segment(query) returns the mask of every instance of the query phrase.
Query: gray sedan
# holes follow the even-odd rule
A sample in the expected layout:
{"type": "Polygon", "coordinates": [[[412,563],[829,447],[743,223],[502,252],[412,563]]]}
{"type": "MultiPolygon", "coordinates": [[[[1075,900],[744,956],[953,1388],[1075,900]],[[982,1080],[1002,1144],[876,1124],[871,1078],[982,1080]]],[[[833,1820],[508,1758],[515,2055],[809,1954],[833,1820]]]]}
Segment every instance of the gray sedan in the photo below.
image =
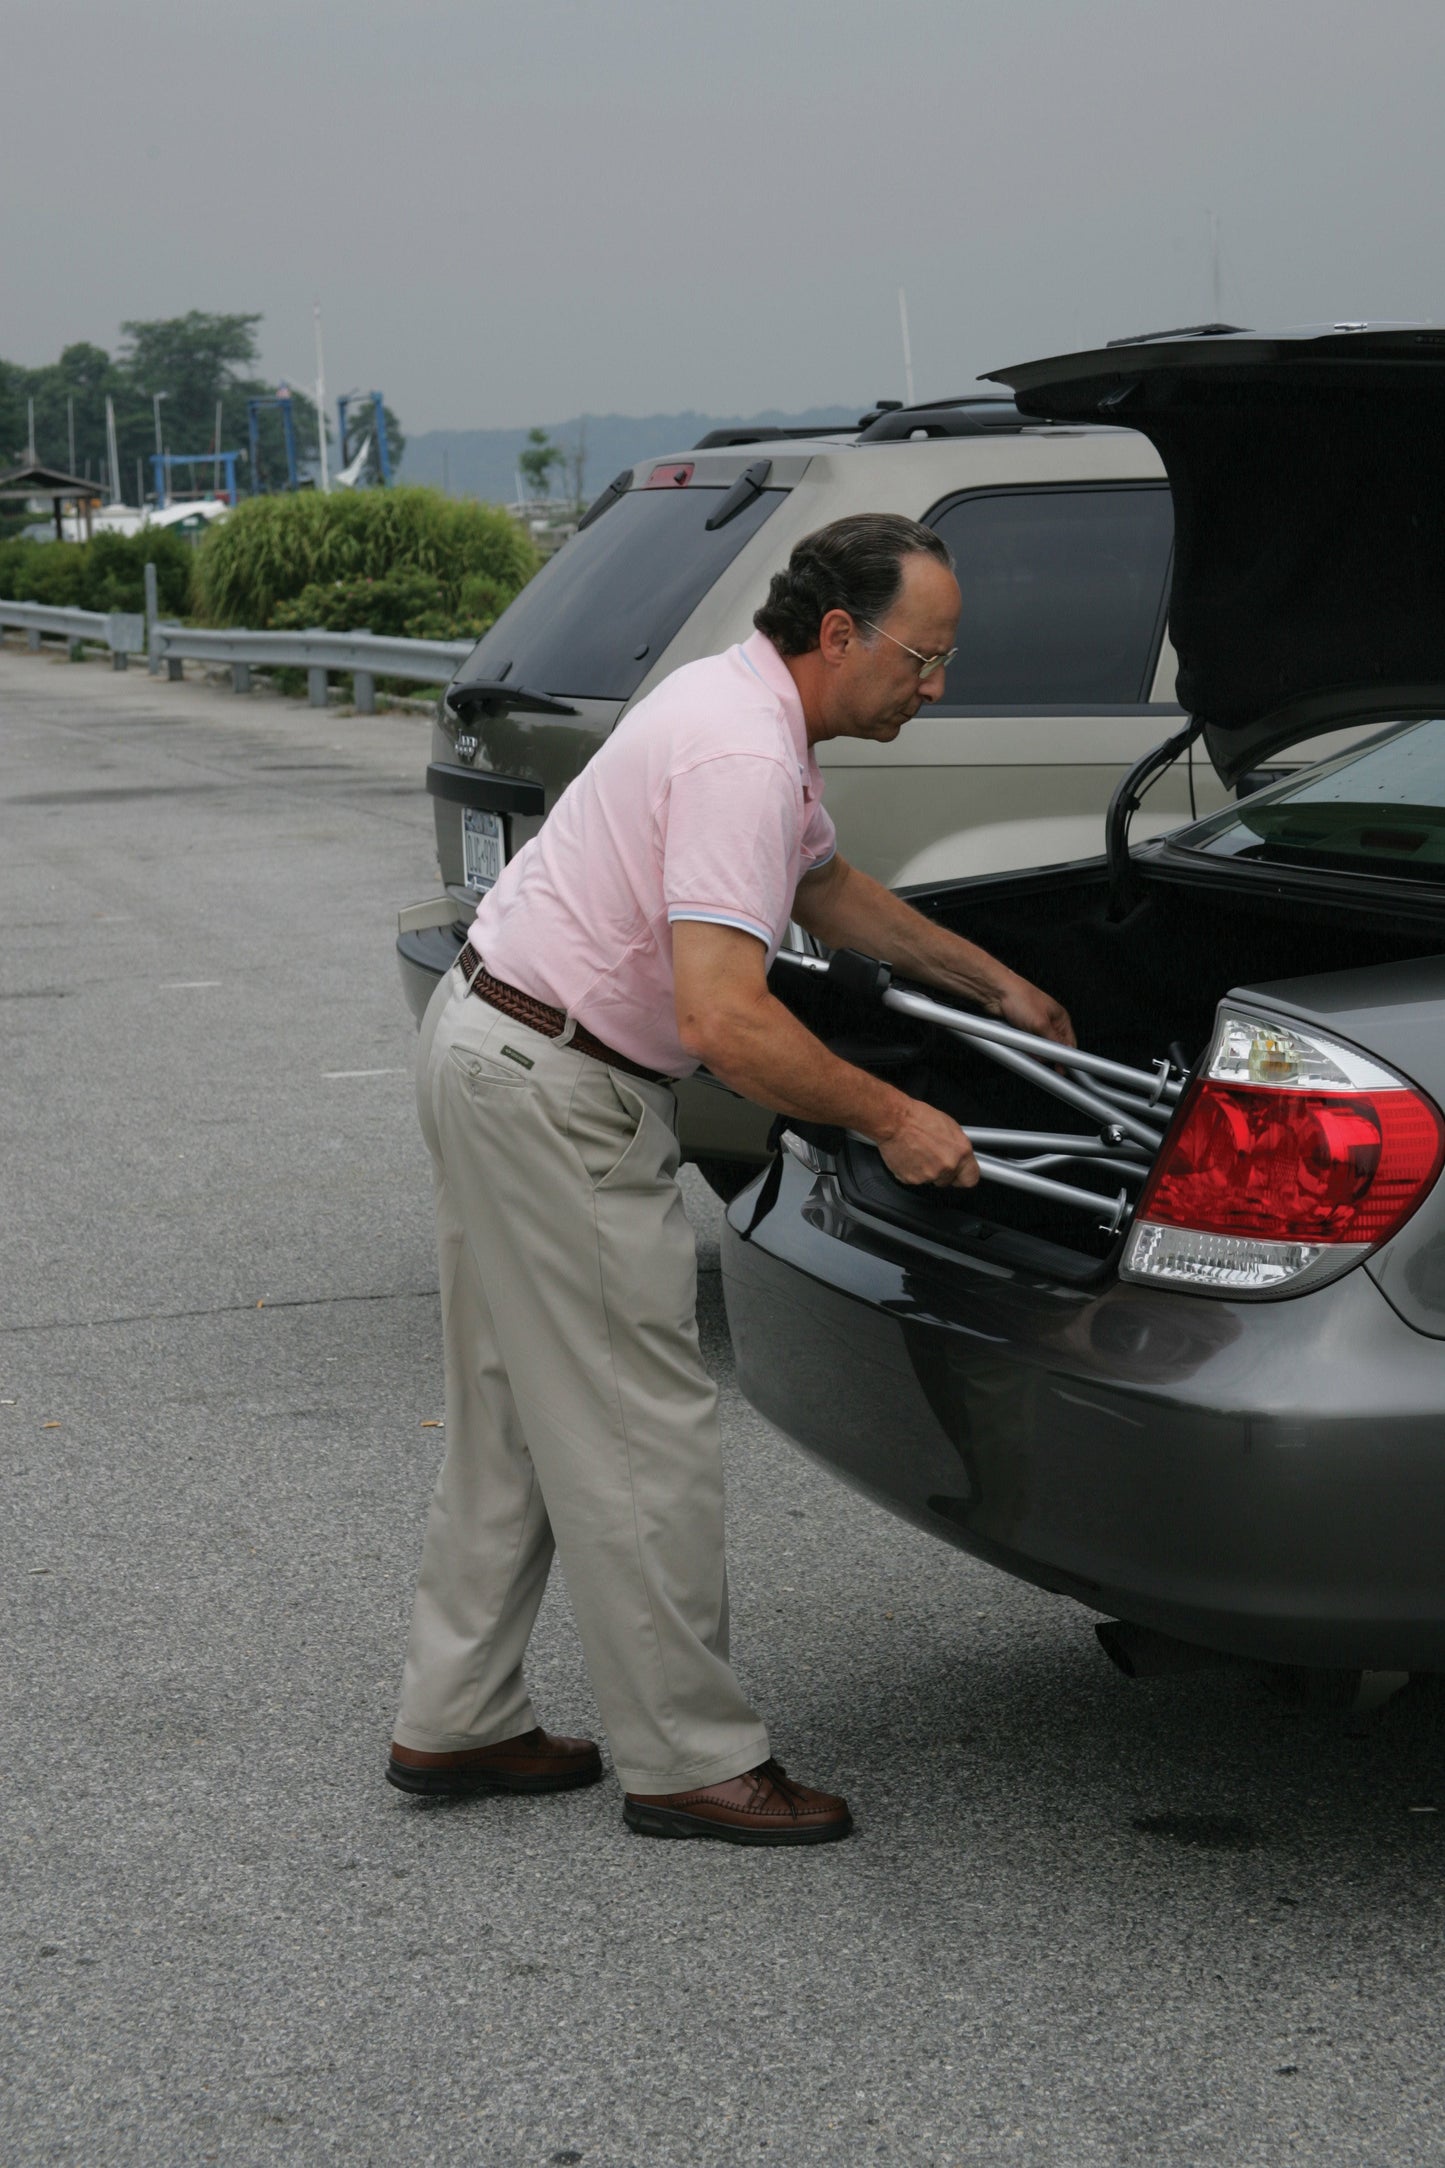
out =
{"type": "Polygon", "coordinates": [[[970,1193],[903,1189],[866,1142],[791,1124],[773,1168],[731,1207],[723,1269],[741,1382],[753,1405],[846,1479],[974,1554],[1124,1622],[1115,1652],[1192,1648],[1287,1664],[1346,1669],[1445,1669],[1445,1059],[1445,343],[1442,332],[1396,325],[1283,336],[1173,334],[1004,373],[1022,406],[1057,420],[1106,417],[1141,429],[1165,457],[1179,535],[1169,614],[1187,726],[1120,787],[1105,859],[916,892],[913,900],[1063,999],[1085,1047],[1119,1067],[1059,1080],[1016,1050],[992,1048],[878,978],[775,967],[775,985],[822,1035],[991,1141],[994,1175],[970,1193]],[[1227,811],[1130,851],[1127,819],[1154,774],[1199,752],[1241,796],[1227,811]],[[1348,729],[1347,749],[1272,784],[1261,765],[1285,747],[1348,729]]]}

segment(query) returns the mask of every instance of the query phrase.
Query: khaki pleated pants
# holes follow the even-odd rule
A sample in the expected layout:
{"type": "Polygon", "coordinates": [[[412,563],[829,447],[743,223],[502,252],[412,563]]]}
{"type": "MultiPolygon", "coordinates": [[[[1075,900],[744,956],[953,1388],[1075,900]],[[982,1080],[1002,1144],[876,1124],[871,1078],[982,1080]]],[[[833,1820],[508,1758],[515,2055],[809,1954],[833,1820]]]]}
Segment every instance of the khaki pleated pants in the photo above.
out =
{"type": "Polygon", "coordinates": [[[555,1549],[559,1554],[615,1766],[625,1790],[664,1793],[738,1774],[768,1758],[767,1732],[742,1695],[729,1663],[722,1479],[715,1390],[699,1359],[694,1238],[678,1192],[674,1096],[509,1020],[473,995],[455,968],[442,981],[424,1019],[418,1054],[418,1113],[433,1161],[444,1337],[446,1449],[429,1513],[395,1738],[415,1750],[443,1752],[487,1745],[528,1730],[536,1721],[523,1677],[523,1657],[555,1549]]]}

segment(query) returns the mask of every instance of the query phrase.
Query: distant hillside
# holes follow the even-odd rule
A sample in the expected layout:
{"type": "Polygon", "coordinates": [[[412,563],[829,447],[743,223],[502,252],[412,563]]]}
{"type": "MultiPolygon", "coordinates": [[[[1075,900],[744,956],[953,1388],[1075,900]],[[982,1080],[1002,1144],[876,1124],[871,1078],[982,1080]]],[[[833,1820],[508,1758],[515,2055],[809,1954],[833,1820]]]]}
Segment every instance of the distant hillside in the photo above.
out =
{"type": "MultiPolygon", "coordinates": [[[[851,406],[822,407],[791,413],[773,410],[749,416],[719,416],[690,412],[642,416],[596,415],[545,425],[550,439],[570,453],[577,441],[579,427],[585,426],[584,498],[593,497],[616,473],[650,455],[666,455],[690,447],[709,429],[748,422],[773,426],[849,426],[869,407],[865,400],[851,406]]],[[[517,496],[516,461],[528,438],[526,430],[438,430],[407,436],[402,479],[447,487],[452,494],[474,496],[494,502],[511,502],[517,496]]],[[[554,480],[554,495],[562,486],[554,480]]]]}

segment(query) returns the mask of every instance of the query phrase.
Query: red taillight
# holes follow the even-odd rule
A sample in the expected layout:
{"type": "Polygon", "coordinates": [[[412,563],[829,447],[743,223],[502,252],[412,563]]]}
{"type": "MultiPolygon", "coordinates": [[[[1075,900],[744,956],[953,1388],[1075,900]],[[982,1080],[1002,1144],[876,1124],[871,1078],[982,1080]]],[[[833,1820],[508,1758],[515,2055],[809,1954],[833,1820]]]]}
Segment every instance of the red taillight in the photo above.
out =
{"type": "Polygon", "coordinates": [[[1207,1078],[1193,1085],[1138,1206],[1137,1220],[1215,1234],[1309,1244],[1379,1244],[1414,1210],[1440,1172],[1445,1146],[1439,1115],[1427,1100],[1407,1089],[1344,1093],[1221,1083],[1207,1078]]]}

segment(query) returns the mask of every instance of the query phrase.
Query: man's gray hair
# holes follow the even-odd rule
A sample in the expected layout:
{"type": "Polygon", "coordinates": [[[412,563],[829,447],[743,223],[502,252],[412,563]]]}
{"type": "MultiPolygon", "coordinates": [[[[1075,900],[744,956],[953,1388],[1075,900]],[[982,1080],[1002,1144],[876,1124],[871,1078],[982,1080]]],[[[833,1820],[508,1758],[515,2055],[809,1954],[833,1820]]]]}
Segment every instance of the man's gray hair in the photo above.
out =
{"type": "Polygon", "coordinates": [[[819,647],[821,621],[828,611],[841,608],[856,619],[880,620],[896,602],[902,585],[904,559],[913,554],[928,554],[951,569],[953,558],[937,532],[904,516],[884,513],[861,513],[843,517],[803,538],[794,549],[786,568],[773,576],[766,602],[755,612],[754,623],[786,657],[804,654],[819,647]]]}

